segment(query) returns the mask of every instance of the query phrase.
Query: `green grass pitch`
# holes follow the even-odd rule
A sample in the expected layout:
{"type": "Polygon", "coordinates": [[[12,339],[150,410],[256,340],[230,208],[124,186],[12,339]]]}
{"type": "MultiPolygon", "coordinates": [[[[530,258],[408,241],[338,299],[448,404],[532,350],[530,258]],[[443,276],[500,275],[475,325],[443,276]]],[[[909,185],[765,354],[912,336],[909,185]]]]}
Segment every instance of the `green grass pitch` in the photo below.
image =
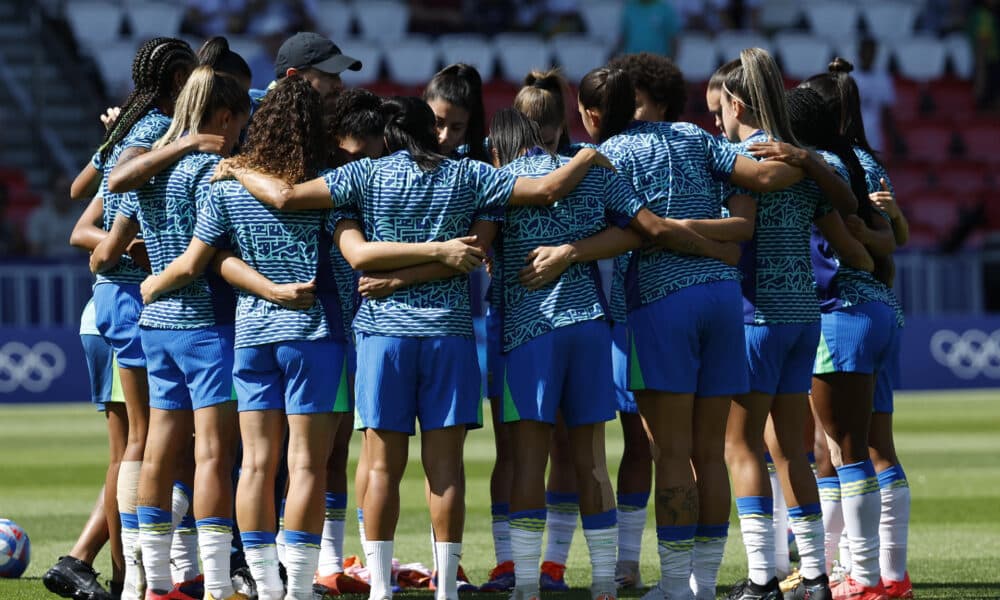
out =
{"type": "MultiPolygon", "coordinates": [[[[965,393],[910,393],[897,396],[897,447],[913,492],[909,567],[918,600],[1000,598],[1000,394],[996,390],[965,393]]],[[[0,465],[0,517],[12,518],[26,529],[32,541],[32,563],[20,580],[0,580],[0,600],[23,600],[51,597],[39,580],[44,571],[71,548],[101,485],[107,458],[103,419],[88,404],[32,406],[0,406],[0,421],[3,425],[3,459],[0,465]]],[[[468,511],[463,565],[474,582],[483,582],[494,560],[490,529],[488,480],[494,453],[489,428],[469,434],[466,455],[468,511]]],[[[404,504],[396,539],[396,555],[405,562],[418,561],[430,565],[429,521],[424,502],[418,446],[414,439],[403,492],[404,504]]],[[[582,534],[576,534],[566,578],[577,590],[563,595],[588,599],[589,565],[582,534]]],[[[745,559],[735,521],[720,577],[720,593],[745,573],[745,559]]],[[[658,572],[652,514],[644,538],[642,569],[644,581],[655,581],[658,572]]],[[[608,426],[608,460],[614,470],[621,452],[620,428],[613,422],[608,426]]],[[[355,521],[348,518],[346,554],[360,554],[355,521]]],[[[111,573],[106,552],[97,559],[96,569],[111,573]]],[[[472,600],[501,597],[482,593],[472,600]]]]}

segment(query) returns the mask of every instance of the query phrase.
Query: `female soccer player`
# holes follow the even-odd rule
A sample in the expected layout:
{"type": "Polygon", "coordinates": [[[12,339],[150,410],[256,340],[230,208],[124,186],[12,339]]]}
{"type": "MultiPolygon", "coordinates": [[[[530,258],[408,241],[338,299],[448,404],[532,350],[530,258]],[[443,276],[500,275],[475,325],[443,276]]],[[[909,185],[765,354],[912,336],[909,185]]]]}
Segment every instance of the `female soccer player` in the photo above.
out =
{"type": "MultiPolygon", "coordinates": [[[[141,304],[138,285],[146,275],[148,261],[140,239],[133,243],[115,268],[98,276],[94,291],[98,328],[115,350],[129,419],[129,440],[122,459],[117,488],[118,505],[121,516],[123,552],[126,560],[125,597],[139,598],[143,587],[141,570],[136,559],[139,531],[136,513],[136,494],[148,423],[148,392],[145,357],[142,350],[138,326],[141,304]]],[[[154,38],[141,46],[133,62],[132,74],[135,86],[90,164],[82,170],[73,183],[71,193],[74,198],[89,198],[99,191],[103,202],[103,228],[108,232],[126,195],[113,192],[108,185],[112,169],[147,152],[169,127],[174,101],[194,66],[195,55],[185,41],[171,38],[154,38]]]]}
{"type": "MultiPolygon", "coordinates": [[[[746,359],[750,375],[750,393],[737,396],[728,416],[726,458],[732,476],[749,567],[749,579],[729,596],[733,598],[754,598],[779,590],[775,569],[775,536],[784,534],[772,526],[771,486],[764,463],[764,432],[769,414],[772,419],[778,446],[771,449],[792,517],[791,524],[799,545],[803,583],[811,598],[829,598],[819,501],[815,480],[803,449],[802,434],[809,414],[808,393],[820,327],[820,314],[814,288],[809,242],[811,225],[815,221],[845,262],[869,271],[874,267],[871,257],[853,237],[822,192],[825,188],[844,203],[855,204],[850,187],[831,172],[824,157],[814,157],[807,172],[813,177],[781,191],[758,195],[749,212],[749,224],[728,218],[715,222],[695,222],[721,231],[750,226],[753,238],[745,243],[741,266],[746,359]]],[[[725,134],[739,154],[751,156],[748,145],[773,138],[796,144],[788,119],[781,74],[770,55],[759,49],[747,49],[728,66],[721,87],[721,117],[725,134]]],[[[697,581],[696,598],[714,598],[715,582],[723,547],[715,548],[710,581],[697,581]]],[[[828,160],[847,175],[839,160],[831,155],[828,160]]],[[[730,206],[733,217],[746,214],[730,206]]],[[[696,556],[696,579],[700,567],[696,556]]]]}
{"type": "MultiPolygon", "coordinates": [[[[885,597],[879,566],[879,484],[867,449],[876,373],[886,362],[896,328],[894,315],[884,286],[869,273],[848,267],[838,261],[827,240],[814,230],[812,256],[823,316],[820,343],[815,363],[811,397],[814,410],[831,443],[831,451],[840,455],[842,462],[837,468],[852,565],[850,576],[833,588],[834,598],[856,598],[877,600],[885,597]]],[[[847,166],[852,187],[858,200],[857,216],[868,228],[889,234],[862,240],[874,255],[885,254],[876,246],[894,244],[888,223],[874,212],[868,197],[864,171],[847,138],[840,134],[840,107],[832,105],[813,89],[798,88],[788,93],[788,105],[794,134],[803,143],[833,152],[847,166]]]]}
{"type": "Polygon", "coordinates": [[[428,84],[423,97],[435,114],[435,123],[440,151],[443,155],[455,158],[466,157],[488,163],[489,159],[485,147],[486,126],[482,95],[482,79],[475,67],[462,63],[457,63],[446,67],[437,73],[428,84]]]}
{"type": "MultiPolygon", "coordinates": [[[[233,295],[230,289],[212,276],[200,278],[146,306],[140,319],[143,348],[149,364],[150,394],[150,427],[139,485],[139,516],[148,598],[166,598],[171,589],[170,555],[171,535],[171,487],[177,459],[176,447],[184,445],[195,431],[194,508],[205,575],[206,598],[236,598],[230,580],[229,557],[232,534],[232,501],[231,472],[236,440],[236,408],[232,400],[233,295]]],[[[187,155],[123,202],[111,233],[92,254],[91,267],[97,273],[114,266],[120,253],[141,227],[155,276],[186,250],[193,234],[198,202],[204,203],[209,191],[209,180],[221,155],[198,152],[187,155]]],[[[211,66],[196,69],[179,95],[171,129],[153,147],[158,150],[186,134],[209,133],[225,139],[221,152],[229,154],[249,116],[249,98],[234,78],[215,74],[211,66]]]]}

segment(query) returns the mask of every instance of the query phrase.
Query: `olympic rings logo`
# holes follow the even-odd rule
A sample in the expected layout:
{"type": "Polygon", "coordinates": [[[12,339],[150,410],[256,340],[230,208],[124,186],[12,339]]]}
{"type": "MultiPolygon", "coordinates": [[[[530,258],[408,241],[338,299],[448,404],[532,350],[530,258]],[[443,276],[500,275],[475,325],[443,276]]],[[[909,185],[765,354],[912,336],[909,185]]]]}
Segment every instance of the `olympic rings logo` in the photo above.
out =
{"type": "Polygon", "coordinates": [[[960,335],[954,331],[945,329],[937,331],[930,339],[930,352],[938,363],[949,368],[954,375],[962,379],[970,380],[982,375],[992,379],[1000,379],[1000,328],[991,334],[978,329],[970,329],[960,335]]]}
{"type": "Polygon", "coordinates": [[[37,393],[45,392],[57,378],[65,372],[66,364],[66,355],[58,345],[47,341],[38,342],[32,348],[18,341],[11,341],[0,347],[0,393],[11,393],[22,387],[28,392],[37,393]]]}

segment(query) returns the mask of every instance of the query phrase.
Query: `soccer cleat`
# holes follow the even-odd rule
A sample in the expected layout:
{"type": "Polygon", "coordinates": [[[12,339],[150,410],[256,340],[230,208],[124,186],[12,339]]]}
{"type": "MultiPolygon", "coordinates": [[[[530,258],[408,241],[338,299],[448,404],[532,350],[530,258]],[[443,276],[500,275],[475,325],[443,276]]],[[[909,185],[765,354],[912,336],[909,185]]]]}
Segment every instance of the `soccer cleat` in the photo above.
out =
{"type": "Polygon", "coordinates": [[[370,585],[366,582],[341,572],[324,576],[316,575],[314,580],[315,586],[321,586],[326,589],[325,593],[330,595],[351,594],[368,594],[370,591],[370,585]]]}
{"type": "Polygon", "coordinates": [[[783,597],[780,590],[777,578],[772,578],[768,583],[762,586],[754,583],[748,579],[736,584],[726,597],[729,600],[781,600],[783,597]]]}
{"type": "Polygon", "coordinates": [[[204,575],[199,575],[194,579],[178,583],[173,586],[173,591],[183,594],[181,597],[189,597],[199,599],[203,597],[205,593],[204,584],[204,575]]]}
{"type": "Polygon", "coordinates": [[[119,581],[108,581],[108,587],[110,594],[111,600],[121,600],[124,586],[123,582],[119,581]]]}
{"type": "Polygon", "coordinates": [[[555,592],[569,591],[569,586],[564,582],[564,577],[566,566],[561,564],[550,561],[544,561],[541,566],[541,572],[539,580],[540,591],[555,592]]]}
{"type": "MultiPolygon", "coordinates": [[[[476,592],[479,588],[470,582],[463,569],[459,564],[457,575],[457,591],[463,593],[476,592]]],[[[437,571],[433,571],[428,586],[429,590],[434,591],[436,590],[437,571]]]]}
{"type": "Polygon", "coordinates": [[[783,592],[785,600],[832,600],[832,593],[829,585],[829,581],[827,575],[822,575],[818,579],[810,580],[801,577],[798,584],[793,590],[783,592]]]}
{"type": "Polygon", "coordinates": [[[914,598],[912,584],[908,572],[905,572],[903,581],[882,580],[886,593],[889,598],[897,598],[907,600],[911,600],[914,598]]]}
{"type": "Polygon", "coordinates": [[[641,598],[641,600],[666,600],[668,596],[665,590],[661,586],[660,582],[656,582],[641,598]]]}
{"type": "Polygon", "coordinates": [[[641,578],[638,561],[618,561],[616,565],[615,580],[619,588],[626,589],[640,589],[644,588],[641,578]]]}
{"type": "Polygon", "coordinates": [[[62,597],[77,600],[111,600],[111,594],[102,587],[97,580],[98,574],[91,565],[71,556],[62,556],[43,576],[43,583],[49,591],[62,597]]]}
{"type": "Polygon", "coordinates": [[[497,565],[489,574],[489,580],[479,587],[479,591],[488,593],[497,592],[505,592],[510,591],[515,587],[514,565],[513,561],[507,561],[497,565]]]}
{"type": "Polygon", "coordinates": [[[235,592],[251,599],[256,598],[257,594],[256,585],[248,566],[244,564],[231,569],[230,577],[235,592]]]}
{"type": "Polygon", "coordinates": [[[849,576],[843,582],[831,588],[833,600],[888,600],[888,596],[884,587],[880,581],[876,586],[864,586],[849,576]]]}
{"type": "Polygon", "coordinates": [[[216,599],[211,593],[206,592],[204,600],[249,600],[249,597],[244,594],[236,592],[228,597],[216,599]]]}
{"type": "Polygon", "coordinates": [[[831,582],[831,586],[839,584],[846,580],[849,575],[849,571],[838,561],[834,560],[832,566],[829,578],[831,582]]]}
{"type": "Polygon", "coordinates": [[[612,579],[605,579],[592,582],[590,590],[592,600],[617,600],[617,591],[615,581],[612,579]]]}
{"type": "Polygon", "coordinates": [[[794,571],[779,583],[779,588],[782,593],[786,594],[798,588],[802,580],[802,578],[797,569],[793,569],[794,571]]]}
{"type": "Polygon", "coordinates": [[[201,600],[201,596],[196,597],[185,594],[176,587],[167,592],[162,594],[158,593],[148,588],[144,597],[146,600],[201,600]]]}

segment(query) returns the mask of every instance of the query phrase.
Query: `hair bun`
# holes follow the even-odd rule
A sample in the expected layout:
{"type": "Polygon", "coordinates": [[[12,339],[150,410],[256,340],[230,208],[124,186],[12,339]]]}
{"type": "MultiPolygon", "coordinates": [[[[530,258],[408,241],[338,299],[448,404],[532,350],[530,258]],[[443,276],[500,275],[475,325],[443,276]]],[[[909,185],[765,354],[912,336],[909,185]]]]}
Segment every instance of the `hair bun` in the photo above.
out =
{"type": "Polygon", "coordinates": [[[851,73],[854,68],[853,64],[844,58],[837,56],[828,64],[828,71],[831,73],[851,73]]]}

